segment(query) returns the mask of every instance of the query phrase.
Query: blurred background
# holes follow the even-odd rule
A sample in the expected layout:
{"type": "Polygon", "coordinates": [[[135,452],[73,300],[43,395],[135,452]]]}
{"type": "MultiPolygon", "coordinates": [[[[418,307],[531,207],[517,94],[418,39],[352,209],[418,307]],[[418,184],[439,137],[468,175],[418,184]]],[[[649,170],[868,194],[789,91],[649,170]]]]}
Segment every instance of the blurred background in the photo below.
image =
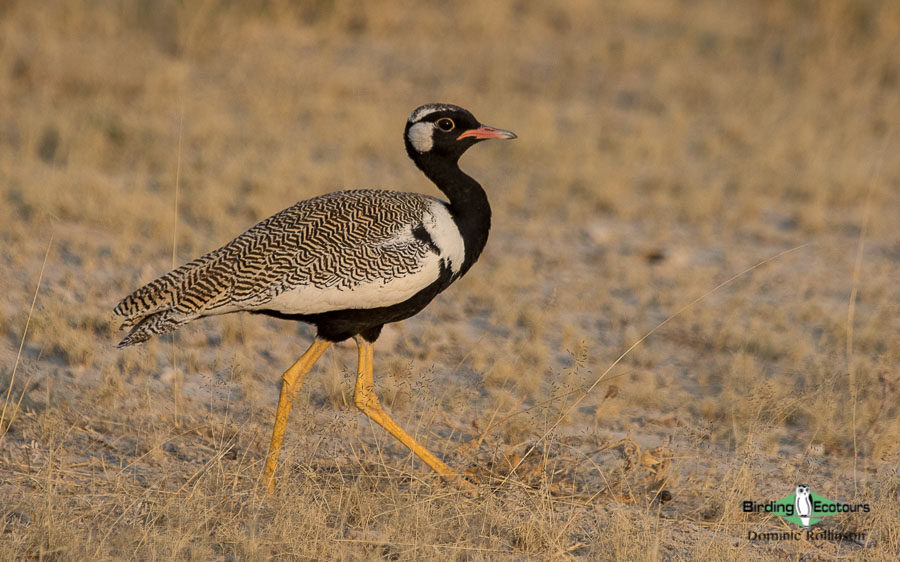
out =
{"type": "Polygon", "coordinates": [[[0,558],[218,557],[265,558],[286,554],[333,558],[584,556],[731,557],[784,555],[782,544],[746,541],[748,531],[781,529],[780,519],[739,512],[741,499],[775,500],[792,493],[798,477],[831,500],[872,502],[880,516],[831,517],[836,532],[868,531],[870,540],[790,545],[796,555],[891,558],[897,552],[898,376],[900,361],[900,162],[897,158],[900,108],[900,4],[888,1],[645,0],[629,2],[263,2],[122,0],[0,3],[0,401],[0,536],[0,558]],[[463,158],[462,167],[485,186],[495,212],[491,237],[479,264],[421,315],[386,330],[375,357],[378,392],[397,420],[448,462],[495,486],[486,500],[451,498],[425,467],[352,409],[353,345],[329,352],[308,380],[291,419],[277,504],[256,491],[282,371],[304,350],[313,332],[291,323],[239,315],[204,320],[137,349],[114,350],[120,337],[110,309],[134,288],[211,249],[297,200],[344,188],[379,187],[441,195],[410,163],[401,144],[405,119],[416,106],[437,101],[460,104],[485,123],[517,132],[516,142],[481,145],[463,158]]]}

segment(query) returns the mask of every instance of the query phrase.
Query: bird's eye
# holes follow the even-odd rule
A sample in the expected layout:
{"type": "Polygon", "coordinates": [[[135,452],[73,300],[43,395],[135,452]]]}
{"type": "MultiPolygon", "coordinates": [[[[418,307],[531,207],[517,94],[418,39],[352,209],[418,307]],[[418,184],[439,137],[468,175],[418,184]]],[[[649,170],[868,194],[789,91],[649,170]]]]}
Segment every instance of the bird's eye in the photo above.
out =
{"type": "Polygon", "coordinates": [[[441,130],[445,132],[452,131],[455,126],[454,122],[448,118],[441,118],[436,121],[436,126],[441,130]]]}

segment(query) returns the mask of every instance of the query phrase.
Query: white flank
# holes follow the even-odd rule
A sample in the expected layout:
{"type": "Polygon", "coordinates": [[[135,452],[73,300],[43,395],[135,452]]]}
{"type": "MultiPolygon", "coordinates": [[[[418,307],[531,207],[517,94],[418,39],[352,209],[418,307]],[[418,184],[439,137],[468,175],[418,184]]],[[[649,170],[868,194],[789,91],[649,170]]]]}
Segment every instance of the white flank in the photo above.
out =
{"type": "MultiPolygon", "coordinates": [[[[388,280],[380,279],[356,285],[351,288],[328,287],[321,288],[310,285],[296,287],[279,295],[257,308],[277,310],[286,314],[312,314],[345,309],[368,309],[389,306],[405,301],[438,279],[442,257],[429,252],[421,262],[421,269],[413,274],[388,280]]],[[[398,233],[396,237],[381,245],[389,252],[391,246],[403,246],[414,242],[412,228],[398,233]]]]}
{"type": "MultiPolygon", "coordinates": [[[[435,198],[422,219],[422,223],[438,250],[438,254],[428,251],[421,263],[421,269],[416,273],[388,280],[380,279],[346,288],[331,287],[320,288],[311,285],[295,287],[254,308],[277,310],[286,314],[312,314],[345,309],[369,309],[394,305],[407,300],[439,278],[442,263],[446,264],[454,274],[459,273],[465,258],[464,242],[446,204],[435,198]]],[[[392,246],[404,246],[415,242],[411,226],[382,244],[382,248],[389,252],[392,246]]]]}
{"type": "Polygon", "coordinates": [[[277,310],[286,314],[312,314],[345,309],[368,309],[389,306],[400,303],[410,298],[436,280],[440,273],[440,258],[432,254],[426,258],[422,269],[416,273],[388,281],[378,280],[343,289],[335,287],[319,288],[312,286],[302,286],[286,291],[258,308],[277,310]]]}
{"type": "Polygon", "coordinates": [[[408,132],[408,137],[412,145],[420,154],[431,150],[433,143],[433,133],[434,129],[433,124],[425,122],[423,123],[417,123],[411,127],[408,132]]]}
{"type": "Polygon", "coordinates": [[[423,224],[435,244],[439,249],[440,256],[448,262],[451,270],[455,274],[459,271],[463,264],[465,257],[464,241],[445,203],[436,199],[430,207],[430,215],[423,216],[423,224]]]}

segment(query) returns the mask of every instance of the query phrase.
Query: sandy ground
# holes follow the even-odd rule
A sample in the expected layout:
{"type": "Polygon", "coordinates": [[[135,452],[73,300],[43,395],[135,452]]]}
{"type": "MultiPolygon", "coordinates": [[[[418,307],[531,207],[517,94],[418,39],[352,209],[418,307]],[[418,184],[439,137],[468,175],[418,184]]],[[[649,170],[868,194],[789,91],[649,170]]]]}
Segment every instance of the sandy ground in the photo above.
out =
{"type": "Polygon", "coordinates": [[[900,164],[897,160],[900,70],[900,10],[891,2],[704,2],[608,3],[463,2],[452,8],[418,4],[272,3],[255,7],[201,3],[10,3],[0,9],[0,287],[0,333],[0,559],[373,559],[534,559],[582,557],[593,559],[896,559],[900,551],[898,401],[900,390],[900,164]],[[130,291],[301,199],[344,187],[384,187],[439,195],[407,160],[400,137],[409,110],[432,100],[462,104],[487,123],[516,131],[518,141],[478,145],[461,163],[488,191],[495,217],[487,250],[471,272],[414,319],[387,327],[376,348],[376,385],[393,417],[439,456],[482,483],[478,498],[459,495],[351,405],[356,346],[342,343],[326,354],[306,382],[292,415],[274,499],[260,492],[259,481],[282,371],[300,355],[314,335],[308,327],[244,314],[205,319],[138,348],[121,350],[112,307],[130,291]],[[773,514],[741,512],[742,501],[768,502],[790,495],[799,481],[827,499],[870,506],[870,512],[832,516],[816,526],[831,537],[781,540],[748,537],[799,530],[773,514]]]}

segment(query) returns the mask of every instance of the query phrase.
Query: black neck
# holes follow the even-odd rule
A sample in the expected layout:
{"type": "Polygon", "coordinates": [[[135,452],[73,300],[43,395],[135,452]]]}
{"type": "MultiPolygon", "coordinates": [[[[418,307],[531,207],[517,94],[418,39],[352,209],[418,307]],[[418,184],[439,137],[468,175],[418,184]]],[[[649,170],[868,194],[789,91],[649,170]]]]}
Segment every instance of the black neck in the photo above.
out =
{"type": "Polygon", "coordinates": [[[451,214],[463,238],[465,250],[465,261],[457,276],[462,276],[479,257],[486,243],[491,223],[491,209],[485,192],[479,183],[461,170],[458,165],[458,159],[451,156],[428,153],[419,153],[413,149],[407,151],[415,163],[432,182],[448,197],[451,214]]]}

